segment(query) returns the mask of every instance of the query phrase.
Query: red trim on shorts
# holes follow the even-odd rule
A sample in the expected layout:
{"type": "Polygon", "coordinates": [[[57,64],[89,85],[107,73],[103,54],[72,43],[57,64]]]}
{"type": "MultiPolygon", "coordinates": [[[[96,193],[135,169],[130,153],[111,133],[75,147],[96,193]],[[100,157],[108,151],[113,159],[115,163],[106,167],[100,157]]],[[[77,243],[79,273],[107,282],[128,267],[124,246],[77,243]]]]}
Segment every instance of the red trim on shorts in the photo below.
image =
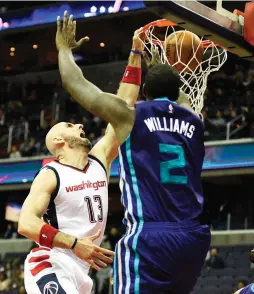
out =
{"type": "Polygon", "coordinates": [[[40,263],[31,270],[32,275],[34,276],[41,272],[43,270],[47,268],[53,267],[52,266],[52,264],[50,262],[44,261],[40,263]]]}
{"type": "Polygon", "coordinates": [[[48,255],[42,255],[40,256],[32,257],[27,261],[30,263],[34,262],[38,262],[45,261],[43,260],[49,259],[50,256],[48,255]]]}
{"type": "Polygon", "coordinates": [[[32,252],[33,252],[42,251],[40,250],[50,251],[50,249],[45,247],[38,247],[33,249],[32,248],[32,252]]]}

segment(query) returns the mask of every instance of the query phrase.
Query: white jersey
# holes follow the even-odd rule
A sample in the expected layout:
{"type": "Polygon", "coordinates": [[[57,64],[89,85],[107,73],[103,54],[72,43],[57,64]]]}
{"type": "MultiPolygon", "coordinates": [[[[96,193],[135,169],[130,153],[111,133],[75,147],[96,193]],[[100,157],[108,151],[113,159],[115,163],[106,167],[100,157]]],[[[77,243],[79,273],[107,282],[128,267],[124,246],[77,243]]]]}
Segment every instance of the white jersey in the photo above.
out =
{"type": "Polygon", "coordinates": [[[94,241],[95,245],[100,245],[105,229],[108,210],[108,187],[106,170],[99,160],[89,155],[88,163],[84,170],[81,170],[68,165],[62,164],[60,162],[56,161],[51,162],[43,167],[42,171],[46,169],[51,169],[55,173],[57,180],[57,187],[55,192],[51,199],[47,212],[44,216],[44,220],[54,227],[58,229],[62,232],[74,236],[79,239],[95,234],[100,228],[102,232],[101,237],[94,241]]]}
{"type": "MultiPolygon", "coordinates": [[[[79,239],[94,235],[100,228],[102,232],[100,237],[93,242],[99,246],[102,240],[105,229],[108,210],[108,187],[106,170],[99,160],[89,155],[87,166],[82,170],[54,161],[44,166],[40,172],[50,169],[55,173],[57,181],[57,186],[54,195],[51,195],[51,199],[47,210],[43,218],[47,222],[62,232],[72,235],[79,239]]],[[[76,294],[90,294],[92,287],[92,279],[87,275],[90,265],[76,256],[71,249],[53,248],[40,247],[32,250],[28,255],[25,262],[25,286],[28,294],[49,293],[58,292],[76,294]]]]}

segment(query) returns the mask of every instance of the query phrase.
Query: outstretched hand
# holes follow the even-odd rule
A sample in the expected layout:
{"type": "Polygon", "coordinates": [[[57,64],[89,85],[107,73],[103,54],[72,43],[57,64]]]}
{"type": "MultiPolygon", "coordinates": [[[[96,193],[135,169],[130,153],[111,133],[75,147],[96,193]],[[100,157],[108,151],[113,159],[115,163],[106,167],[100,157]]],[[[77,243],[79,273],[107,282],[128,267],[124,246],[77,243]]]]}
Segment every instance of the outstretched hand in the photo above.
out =
{"type": "Polygon", "coordinates": [[[80,47],[84,42],[89,41],[89,37],[86,37],[82,38],[77,42],[75,38],[76,38],[76,21],[73,21],[73,15],[70,15],[69,20],[68,17],[68,12],[66,11],[65,10],[63,19],[63,23],[61,25],[61,19],[59,15],[57,18],[57,25],[56,42],[56,46],[58,50],[62,49],[63,48],[68,48],[72,50],[74,50],[80,47]]]}
{"type": "Polygon", "coordinates": [[[112,263],[113,261],[112,257],[114,256],[114,252],[100,247],[95,245],[93,242],[95,240],[101,235],[101,230],[98,230],[97,233],[92,236],[82,239],[78,240],[78,241],[73,251],[76,256],[90,264],[95,270],[99,271],[101,267],[106,267],[108,263],[112,263]]]}

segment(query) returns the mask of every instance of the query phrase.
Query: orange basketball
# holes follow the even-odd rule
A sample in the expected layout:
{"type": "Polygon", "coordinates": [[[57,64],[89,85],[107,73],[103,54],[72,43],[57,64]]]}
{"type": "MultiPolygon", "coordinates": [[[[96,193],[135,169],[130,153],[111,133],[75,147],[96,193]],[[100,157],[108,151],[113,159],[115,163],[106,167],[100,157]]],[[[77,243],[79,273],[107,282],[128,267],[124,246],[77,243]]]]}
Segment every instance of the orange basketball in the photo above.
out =
{"type": "MultiPolygon", "coordinates": [[[[173,33],[168,36],[165,42],[165,48],[167,57],[170,64],[172,65],[180,72],[185,68],[184,64],[188,64],[188,66],[191,70],[195,70],[201,61],[202,62],[204,50],[203,46],[202,46],[200,38],[195,34],[191,32],[187,31],[178,31],[173,33]]],[[[187,67],[184,71],[189,71],[187,67]]]]}

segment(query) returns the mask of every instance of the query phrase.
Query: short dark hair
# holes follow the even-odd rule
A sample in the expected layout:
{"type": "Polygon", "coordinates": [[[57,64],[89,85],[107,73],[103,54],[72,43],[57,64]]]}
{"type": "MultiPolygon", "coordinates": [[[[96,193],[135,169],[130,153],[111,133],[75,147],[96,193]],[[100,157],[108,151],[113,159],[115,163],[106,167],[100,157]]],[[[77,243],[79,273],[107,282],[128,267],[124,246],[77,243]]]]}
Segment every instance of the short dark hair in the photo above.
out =
{"type": "Polygon", "coordinates": [[[176,69],[175,69],[169,65],[165,64],[159,64],[161,65],[156,65],[151,68],[148,72],[145,78],[145,90],[146,96],[151,99],[161,98],[162,97],[166,97],[174,101],[178,99],[181,83],[180,76],[176,69]]]}
{"type": "Polygon", "coordinates": [[[248,281],[246,280],[238,280],[238,283],[242,283],[245,287],[246,286],[248,285],[248,281]]]}

